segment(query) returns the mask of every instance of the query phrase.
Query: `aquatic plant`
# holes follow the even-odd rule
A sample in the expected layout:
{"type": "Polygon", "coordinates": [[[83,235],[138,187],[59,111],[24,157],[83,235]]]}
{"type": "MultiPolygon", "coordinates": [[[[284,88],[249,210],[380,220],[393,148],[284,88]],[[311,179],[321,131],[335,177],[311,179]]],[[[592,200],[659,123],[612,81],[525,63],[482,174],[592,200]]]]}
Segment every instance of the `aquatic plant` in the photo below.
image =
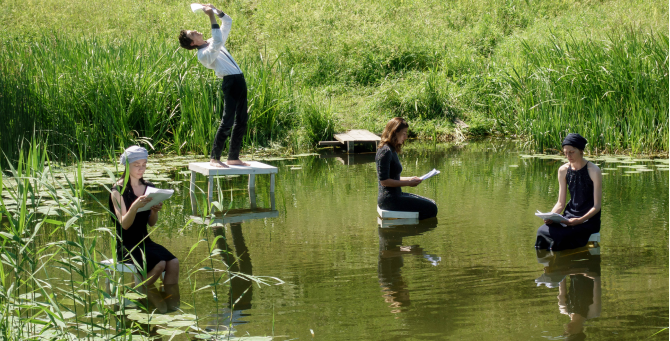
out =
{"type": "MultiPolygon", "coordinates": [[[[33,139],[29,145],[21,147],[16,168],[9,162],[10,174],[0,176],[0,253],[2,257],[0,269],[0,336],[3,340],[109,338],[121,340],[145,340],[150,333],[172,336],[182,334],[188,330],[197,332],[200,339],[211,339],[227,330],[207,331],[198,326],[203,317],[193,304],[188,309],[195,314],[184,314],[184,310],[169,314],[148,309],[147,299],[149,294],[140,283],[126,284],[121,274],[109,270],[102,260],[115,259],[115,228],[100,227],[114,215],[86,188],[81,158],[75,165],[68,167],[50,160],[45,142],[33,139]],[[85,209],[87,200],[103,215],[85,209]],[[111,282],[111,291],[107,292],[105,282],[111,282]],[[145,311],[126,308],[130,304],[145,311]]],[[[182,271],[182,275],[192,288],[191,294],[204,289],[212,290],[216,300],[218,287],[229,285],[232,277],[241,277],[258,285],[282,284],[282,281],[273,277],[255,276],[230,271],[229,264],[222,261],[220,255],[230,251],[213,248],[217,240],[226,236],[213,237],[210,232],[211,226],[206,224],[198,227],[201,239],[190,248],[189,255],[205,247],[205,257],[191,268],[182,271]],[[199,273],[211,273],[212,283],[198,285],[199,273]]],[[[114,172],[110,170],[107,183],[115,182],[114,172]]],[[[182,228],[193,228],[190,221],[182,228]]],[[[213,203],[221,209],[221,204],[213,203]]]]}

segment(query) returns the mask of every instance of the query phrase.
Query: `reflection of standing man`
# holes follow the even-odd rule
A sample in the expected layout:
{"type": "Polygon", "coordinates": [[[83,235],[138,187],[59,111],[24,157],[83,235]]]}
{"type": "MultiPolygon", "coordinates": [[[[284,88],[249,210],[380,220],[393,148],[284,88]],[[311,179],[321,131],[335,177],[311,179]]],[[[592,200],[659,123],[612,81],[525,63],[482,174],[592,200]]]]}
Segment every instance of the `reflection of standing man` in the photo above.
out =
{"type": "Polygon", "coordinates": [[[220,125],[215,136],[210,156],[210,164],[217,167],[228,168],[228,165],[248,165],[239,160],[239,155],[243,138],[246,131],[248,118],[247,109],[247,88],[244,76],[240,68],[224,45],[230,32],[232,24],[232,19],[224,13],[208,3],[202,10],[210,17],[212,28],[212,37],[208,41],[203,40],[203,34],[194,30],[181,30],[179,37],[181,47],[191,50],[198,48],[197,55],[199,61],[207,68],[214,70],[217,77],[223,78],[222,89],[224,100],[223,114],[220,125]],[[227,164],[220,161],[220,157],[228,137],[231,136],[227,164]],[[221,19],[223,27],[221,29],[216,19],[217,14],[221,19]]]}

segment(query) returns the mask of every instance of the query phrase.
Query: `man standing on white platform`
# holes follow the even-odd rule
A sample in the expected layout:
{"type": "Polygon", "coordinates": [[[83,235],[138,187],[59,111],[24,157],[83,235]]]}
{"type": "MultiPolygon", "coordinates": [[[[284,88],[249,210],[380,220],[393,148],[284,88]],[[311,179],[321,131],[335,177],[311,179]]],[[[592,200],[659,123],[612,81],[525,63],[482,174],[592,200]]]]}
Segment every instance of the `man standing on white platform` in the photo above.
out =
{"type": "Polygon", "coordinates": [[[202,10],[209,16],[212,26],[212,37],[208,41],[203,40],[203,34],[194,30],[181,30],[179,37],[181,47],[191,50],[198,48],[197,55],[199,61],[207,68],[214,70],[217,77],[223,78],[222,89],[224,100],[223,117],[214,139],[209,162],[212,166],[228,168],[228,165],[249,165],[239,160],[239,155],[243,138],[246,131],[248,118],[247,107],[247,87],[243,73],[224,45],[230,32],[232,24],[232,19],[224,13],[208,3],[202,10]],[[231,136],[227,163],[221,163],[220,158],[228,136],[231,136]],[[220,27],[216,19],[217,14],[221,19],[223,28],[220,27]]]}

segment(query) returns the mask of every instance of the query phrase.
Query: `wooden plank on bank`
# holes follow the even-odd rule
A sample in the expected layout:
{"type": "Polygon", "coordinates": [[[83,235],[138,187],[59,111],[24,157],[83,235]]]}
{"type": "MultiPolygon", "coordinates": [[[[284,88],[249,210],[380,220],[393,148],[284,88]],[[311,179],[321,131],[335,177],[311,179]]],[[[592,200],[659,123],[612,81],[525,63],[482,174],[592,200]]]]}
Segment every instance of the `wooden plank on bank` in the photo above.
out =
{"type": "Polygon", "coordinates": [[[347,144],[347,142],[376,142],[381,141],[380,137],[366,130],[352,130],[346,133],[336,134],[334,136],[335,139],[343,144],[347,144]]]}

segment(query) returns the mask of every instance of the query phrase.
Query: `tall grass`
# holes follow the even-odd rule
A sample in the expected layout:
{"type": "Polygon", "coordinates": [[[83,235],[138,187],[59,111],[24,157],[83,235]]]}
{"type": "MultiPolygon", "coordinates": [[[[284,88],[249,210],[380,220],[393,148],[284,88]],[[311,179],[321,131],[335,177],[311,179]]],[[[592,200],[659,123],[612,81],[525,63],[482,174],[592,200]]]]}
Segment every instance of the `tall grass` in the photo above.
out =
{"type": "MultiPolygon", "coordinates": [[[[0,340],[52,339],[65,340],[93,339],[144,340],[151,320],[160,318],[158,312],[150,310],[146,299],[149,294],[139,283],[127,284],[118,273],[108,273],[101,261],[114,258],[116,237],[113,229],[101,227],[84,207],[93,207],[103,212],[103,219],[108,220],[111,213],[106,208],[106,203],[100,202],[85,187],[81,160],[67,170],[49,159],[46,144],[34,141],[20,149],[16,168],[9,163],[10,175],[0,177],[0,251],[2,255],[0,269],[0,340]],[[144,318],[126,318],[126,300],[147,312],[144,318]],[[106,292],[105,283],[111,281],[111,292],[106,292]],[[107,237],[111,242],[112,246],[104,245],[107,237]],[[57,215],[48,214],[59,210],[57,215]]],[[[240,277],[257,285],[268,284],[276,279],[233,272],[221,256],[231,252],[215,248],[217,240],[226,236],[213,236],[210,225],[198,226],[199,241],[190,247],[189,255],[179,255],[183,260],[203,248],[206,256],[201,260],[195,260],[193,268],[181,270],[182,282],[188,282],[191,294],[205,289],[211,290],[216,298],[220,286],[230,286],[231,279],[240,277]],[[211,277],[204,284],[197,281],[204,277],[211,277]]],[[[197,326],[205,316],[194,306],[190,305],[196,314],[200,313],[189,327],[213,339],[214,335],[197,326]]],[[[183,333],[183,329],[164,328],[168,336],[183,333]]],[[[184,314],[172,317],[178,319],[184,314]]]]}
{"type": "Polygon", "coordinates": [[[567,133],[579,132],[589,140],[589,148],[596,151],[615,152],[629,151],[635,153],[668,150],[668,35],[664,33],[643,34],[632,29],[611,33],[606,40],[591,40],[585,41],[552,39],[549,43],[537,46],[523,44],[523,64],[515,68],[506,79],[511,91],[505,95],[506,110],[495,111],[494,115],[504,131],[513,134],[530,136],[538,149],[557,148],[567,133]]]}
{"type": "MultiPolygon", "coordinates": [[[[656,0],[647,3],[606,1],[584,3],[559,0],[533,1],[401,1],[344,0],[335,2],[273,0],[253,4],[240,0],[233,0],[220,5],[234,18],[233,30],[227,44],[245,72],[249,88],[249,130],[244,142],[246,147],[281,145],[292,148],[312,147],[317,139],[327,139],[332,131],[363,127],[379,133],[390,116],[407,116],[414,132],[421,136],[473,135],[498,134],[528,138],[535,149],[553,148],[567,130],[579,130],[592,141],[592,147],[609,152],[667,153],[667,125],[660,120],[668,112],[667,33],[667,24],[668,3],[656,0]]],[[[172,3],[155,4],[141,11],[129,0],[100,3],[87,17],[62,8],[95,5],[81,0],[55,0],[49,20],[31,20],[43,12],[43,7],[12,0],[0,9],[0,17],[11,24],[0,31],[0,108],[4,125],[0,125],[0,148],[16,161],[19,141],[35,129],[48,134],[57,155],[67,155],[69,150],[88,158],[105,154],[100,150],[140,143],[162,152],[208,154],[223,109],[217,79],[198,63],[192,51],[179,50],[175,36],[180,28],[206,29],[206,19],[172,3]],[[106,13],[118,13],[112,20],[106,13]]]]}
{"type": "MultiPolygon", "coordinates": [[[[44,36],[26,45],[15,40],[6,41],[0,45],[0,108],[3,114],[3,123],[0,127],[0,148],[15,160],[20,141],[34,129],[48,135],[56,155],[66,155],[71,150],[85,158],[105,156],[108,148],[133,144],[145,144],[149,149],[180,153],[192,152],[207,155],[222,114],[223,104],[220,88],[220,81],[200,65],[192,51],[185,51],[169,45],[137,41],[107,41],[96,39],[44,36]]],[[[245,144],[260,146],[289,141],[288,136],[303,126],[293,91],[290,72],[277,60],[260,55],[242,58],[248,84],[249,111],[250,117],[245,144]]]]}

